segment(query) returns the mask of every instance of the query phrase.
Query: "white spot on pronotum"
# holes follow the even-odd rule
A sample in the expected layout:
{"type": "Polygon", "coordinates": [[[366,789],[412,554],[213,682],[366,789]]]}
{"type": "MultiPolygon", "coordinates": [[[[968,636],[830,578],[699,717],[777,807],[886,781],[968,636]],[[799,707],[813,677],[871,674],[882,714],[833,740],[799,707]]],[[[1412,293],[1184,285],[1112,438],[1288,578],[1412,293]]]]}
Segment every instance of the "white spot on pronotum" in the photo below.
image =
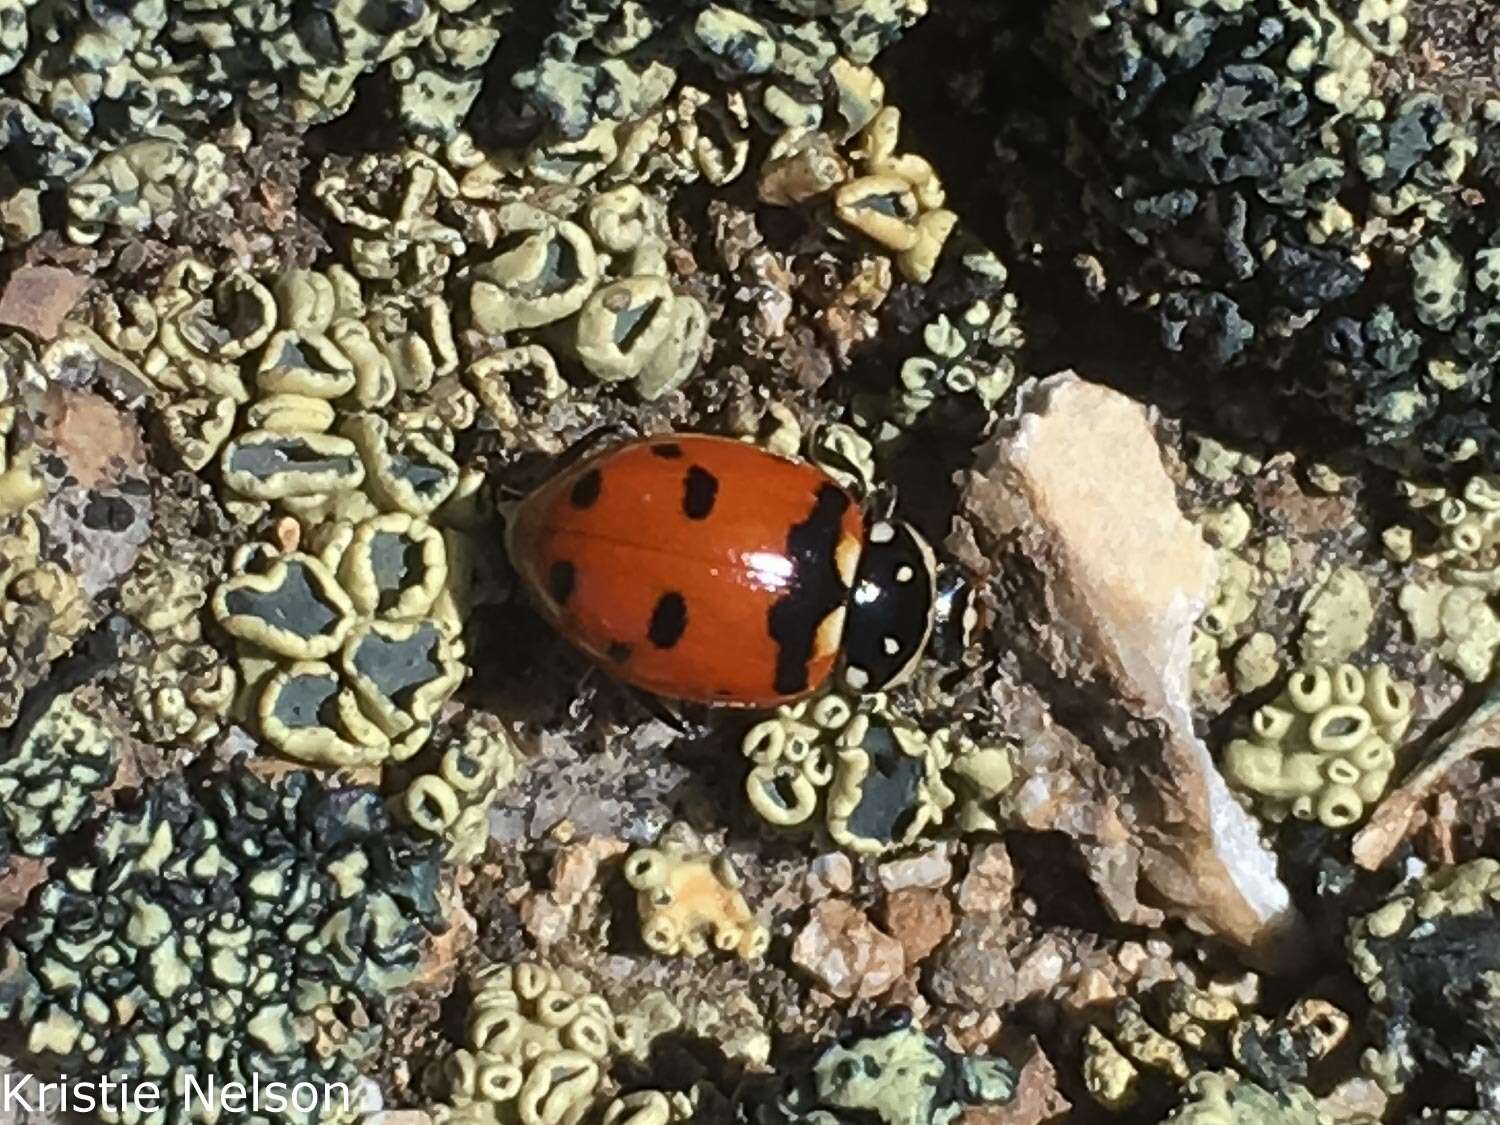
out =
{"type": "Polygon", "coordinates": [[[887,636],[883,638],[883,648],[887,655],[896,655],[900,650],[900,644],[897,638],[893,636],[887,636]]]}
{"type": "Polygon", "coordinates": [[[868,685],[869,679],[868,673],[863,669],[856,666],[850,666],[845,670],[844,677],[845,681],[852,689],[861,690],[868,685]]]}
{"type": "Polygon", "coordinates": [[[897,570],[896,579],[899,583],[907,583],[911,581],[914,576],[914,571],[910,566],[904,565],[897,570]]]}
{"type": "Polygon", "coordinates": [[[895,528],[890,524],[883,521],[873,525],[870,530],[869,537],[872,542],[879,543],[891,542],[895,537],[895,528]]]}

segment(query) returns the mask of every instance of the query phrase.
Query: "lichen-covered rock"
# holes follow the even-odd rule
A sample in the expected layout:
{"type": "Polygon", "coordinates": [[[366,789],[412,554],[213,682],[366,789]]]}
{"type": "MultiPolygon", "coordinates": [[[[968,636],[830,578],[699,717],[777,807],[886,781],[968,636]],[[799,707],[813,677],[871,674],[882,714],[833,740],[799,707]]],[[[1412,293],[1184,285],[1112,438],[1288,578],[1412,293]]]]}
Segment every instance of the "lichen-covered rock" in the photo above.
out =
{"type": "Polygon", "coordinates": [[[22,516],[11,532],[0,536],[0,730],[15,720],[23,692],[41,678],[50,662],[66,654],[85,630],[93,616],[90,604],[73,575],[64,567],[43,557],[41,530],[33,515],[22,516]]]}
{"type": "Polygon", "coordinates": [[[1275,820],[1290,815],[1315,819],[1333,829],[1351,828],[1384,793],[1396,764],[1396,755],[1412,716],[1412,689],[1395,681],[1383,664],[1364,672],[1348,664],[1334,666],[1316,665],[1295,672],[1278,698],[1252,714],[1250,737],[1231,741],[1223,754],[1224,777],[1233,785],[1254,795],[1262,812],[1275,820]]]}
{"type": "Polygon", "coordinates": [[[1231,1074],[1208,1073],[1196,1074],[1189,1086],[1189,1100],[1165,1119],[1162,1125],[1331,1125],[1331,1118],[1320,1110],[1318,1103],[1306,1088],[1294,1087],[1286,1091],[1273,1092],[1231,1074]]]}
{"type": "Polygon", "coordinates": [[[513,781],[520,767],[520,756],[509,734],[494,716],[473,713],[456,732],[449,732],[426,750],[413,764],[421,771],[403,790],[395,804],[410,824],[447,843],[446,860],[455,863],[473,863],[483,852],[490,838],[489,811],[499,796],[513,781]]]}
{"type": "Polygon", "coordinates": [[[262,544],[236,552],[232,568],[239,572],[215,589],[211,604],[220,625],[241,643],[240,702],[272,745],[293,758],[316,763],[367,765],[412,757],[430,737],[440,709],[464,677],[460,625],[450,597],[449,546],[444,536],[424,521],[401,511],[359,521],[335,520],[319,525],[310,539],[319,552],[278,552],[262,544]]]}
{"type": "Polygon", "coordinates": [[[1415,639],[1419,642],[1432,645],[1440,658],[1470,682],[1479,683],[1489,678],[1494,666],[1495,653],[1500,649],[1500,616],[1483,587],[1451,586],[1439,579],[1428,581],[1418,579],[1404,586],[1399,595],[1398,604],[1406,616],[1415,639]]]}
{"type": "Polygon", "coordinates": [[[709,1115],[708,1103],[722,1101],[712,1089],[700,1085],[686,1091],[641,1090],[615,1098],[607,1106],[601,1119],[601,1125],[688,1125],[693,1122],[720,1120],[720,1117],[709,1115]]]}
{"type": "Polygon", "coordinates": [[[900,113],[894,106],[882,108],[862,131],[854,157],[862,175],[840,186],[834,193],[834,210],[839,219],[892,251],[902,275],[915,282],[929,282],[958,217],[943,206],[947,196],[933,167],[919,155],[896,152],[900,129],[900,113]]]}
{"type": "MultiPolygon", "coordinates": [[[[360,1064],[377,1043],[386,1003],[416,976],[424,935],[441,927],[435,858],[405,834],[391,830],[378,795],[367,789],[331,790],[305,772],[268,784],[239,769],[189,782],[179,777],[147,784],[139,795],[87,824],[76,837],[77,844],[4,931],[0,1000],[6,1016],[28,1029],[27,1050],[44,1064],[79,1078],[101,1074],[161,1084],[162,1107],[137,1118],[106,1111],[100,1120],[162,1125],[186,1114],[185,1083],[272,1081],[355,1082],[360,1064]]],[[[310,1123],[323,1118],[301,1111],[285,1119],[310,1123]]],[[[246,1122],[270,1122],[265,1113],[249,1113],[246,1122]]]]}
{"type": "Polygon", "coordinates": [[[350,229],[349,267],[359,278],[375,281],[396,281],[414,288],[430,289],[441,285],[455,258],[462,258],[468,247],[451,211],[451,203],[459,196],[459,183],[451,171],[435,158],[411,148],[399,156],[403,177],[387,185],[384,175],[385,156],[372,154],[361,158],[346,169],[326,167],[312,189],[333,217],[350,229]]]}
{"type": "Polygon", "coordinates": [[[701,956],[711,947],[746,958],[757,958],[764,954],[770,940],[769,931],[757,921],[739,888],[740,879],[726,858],[702,855],[677,840],[663,840],[655,847],[636,850],[624,860],[625,879],[636,892],[642,936],[647,945],[659,954],[701,956]]]}
{"type": "Polygon", "coordinates": [[[473,319],[485,331],[498,333],[544,326],[577,313],[599,283],[600,264],[588,234],[572,222],[537,215],[531,228],[514,229],[493,258],[475,267],[470,299],[473,319]]]}
{"type": "Polygon", "coordinates": [[[65,193],[70,218],[66,232],[73,241],[86,244],[96,242],[109,227],[141,232],[167,218],[173,212],[190,209],[206,210],[221,202],[230,184],[224,170],[224,153],[210,142],[191,147],[174,140],[142,140],[128,143],[96,160],[88,170],[70,182],[65,193]]]}
{"type": "Polygon", "coordinates": [[[1208,7],[1186,0],[1142,10],[1113,0],[1071,0],[1048,11],[1049,59],[1078,103],[1069,110],[1067,169],[1077,177],[1087,234],[1065,239],[1099,263],[1100,288],[1156,317],[1164,346],[1190,356],[1189,369],[1278,370],[1363,431],[1366,442],[1444,461],[1495,461],[1500,444],[1485,412],[1477,409],[1495,377],[1493,340],[1500,317],[1493,290],[1494,217],[1475,204],[1494,189],[1500,107],[1450,107],[1434,91],[1382,92],[1380,70],[1407,49],[1408,3],[1331,5],[1318,0],[1261,0],[1208,7]]]}
{"type": "Polygon", "coordinates": [[[473,388],[487,417],[486,421],[496,427],[506,439],[518,442],[542,443],[551,435],[539,434],[524,425],[520,409],[522,405],[545,405],[561,399],[569,387],[558,372],[557,363],[551,352],[541,345],[533,344],[502,350],[480,358],[465,369],[465,379],[473,388]]]}
{"type": "Polygon", "coordinates": [[[210,144],[193,142],[223,110],[251,110],[305,125],[330,120],[350,108],[358,79],[386,63],[399,91],[399,119],[411,133],[442,139],[457,133],[480,88],[480,70],[494,48],[510,6],[505,0],[488,0],[481,4],[418,4],[387,13],[339,3],[314,14],[297,13],[279,0],[262,0],[248,10],[225,4],[160,3],[125,13],[78,7],[48,21],[46,37],[27,37],[25,7],[9,4],[0,38],[0,71],[15,70],[11,96],[0,102],[5,162],[25,188],[68,183],[76,237],[91,241],[108,222],[144,227],[168,207],[212,208],[223,196],[222,152],[210,144]]]}
{"type": "Polygon", "coordinates": [[[595,1107],[608,1063],[626,1042],[620,1026],[606,1001],[575,975],[535,962],[491,966],[476,977],[466,1025],[466,1046],[455,1051],[428,1079],[446,1100],[433,1111],[436,1125],[481,1125],[513,1121],[521,1125],[574,1125],[595,1107]]]}
{"type": "MultiPolygon", "coordinates": [[[[922,329],[923,352],[904,360],[899,373],[900,388],[892,418],[898,426],[908,427],[945,396],[972,395],[976,405],[985,410],[993,410],[1014,381],[1016,366],[1013,355],[1024,339],[1016,317],[1017,305],[1013,294],[1003,293],[989,299],[982,298],[952,313],[942,313],[922,329]]],[[[1007,275],[998,259],[979,257],[965,263],[976,273],[985,273],[1002,285],[1007,275]]]]}
{"type": "Polygon", "coordinates": [[[1161,984],[1118,1002],[1098,1021],[1083,1031],[1083,1082],[1095,1102],[1117,1113],[1141,1101],[1146,1091],[1170,1089],[1190,1083],[1209,1067],[1231,1066],[1250,1080],[1273,1090],[1286,1090],[1307,1080],[1310,1067],[1329,1057],[1345,1040],[1352,1024],[1347,1014],[1323,999],[1306,999],[1269,1018],[1247,1010],[1249,997],[1260,990],[1253,976],[1226,988],[1223,982],[1203,987],[1179,980],[1161,984]]]}
{"type": "Polygon", "coordinates": [[[1417,641],[1433,646],[1441,659],[1471,682],[1479,682],[1489,677],[1500,638],[1500,618],[1491,597],[1500,589],[1500,558],[1495,549],[1500,540],[1500,481],[1491,473],[1476,473],[1455,489],[1406,483],[1403,489],[1418,520],[1416,527],[1399,525],[1386,529],[1386,550],[1400,561],[1415,564],[1411,577],[1401,588],[1397,600],[1417,641]]]}
{"type": "Polygon", "coordinates": [[[810,1060],[781,1067],[777,1086],[747,1093],[738,1108],[738,1119],[748,1125],[924,1125],[951,1125],[960,1119],[966,1108],[1004,1104],[1014,1096],[1016,1072],[1005,1060],[957,1054],[915,1025],[908,1013],[897,1013],[871,1028],[850,1033],[839,1042],[815,1049],[810,1060]]]}
{"type": "Polygon", "coordinates": [[[21,854],[34,857],[51,855],[60,839],[80,824],[91,811],[96,795],[114,780],[119,757],[120,734],[93,713],[82,698],[85,688],[56,695],[37,716],[10,731],[10,746],[0,761],[0,800],[13,849],[21,854]]]}
{"type": "Polygon", "coordinates": [[[21,445],[14,437],[20,413],[17,399],[23,375],[31,373],[34,380],[40,378],[31,349],[20,338],[8,334],[0,335],[0,518],[24,511],[45,494],[45,485],[35,470],[36,450],[21,445]]]}
{"type": "Polygon", "coordinates": [[[882,714],[880,697],[867,697],[857,703],[834,693],[778,709],[777,715],[752,727],[741,742],[741,751],[753,764],[745,787],[753,809],[768,822],[785,828],[810,823],[819,813],[833,840],[852,851],[875,853],[910,844],[931,827],[941,823],[956,797],[943,776],[954,756],[945,733],[930,735],[882,714]]]}
{"type": "Polygon", "coordinates": [[[1363,1067],[1390,1093],[1398,1093],[1419,1076],[1460,1075],[1474,1083],[1481,1109],[1500,1113],[1500,1023],[1497,991],[1500,987],[1500,860],[1480,859],[1459,866],[1440,869],[1411,886],[1400,888],[1385,904],[1352,924],[1347,941],[1351,963],[1374,1003],[1377,1046],[1367,1053],[1363,1067]]]}

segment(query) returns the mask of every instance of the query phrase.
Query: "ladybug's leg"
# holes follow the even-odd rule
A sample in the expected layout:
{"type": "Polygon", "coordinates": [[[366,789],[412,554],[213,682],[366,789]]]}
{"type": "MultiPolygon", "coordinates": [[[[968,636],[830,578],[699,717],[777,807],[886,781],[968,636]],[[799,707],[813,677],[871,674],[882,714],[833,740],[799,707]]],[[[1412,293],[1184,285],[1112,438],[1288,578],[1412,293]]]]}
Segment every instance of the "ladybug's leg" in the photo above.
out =
{"type": "Polygon", "coordinates": [[[865,498],[865,511],[870,522],[887,521],[892,520],[897,504],[897,490],[894,484],[887,482],[881,482],[872,486],[865,498]]]}
{"type": "Polygon", "coordinates": [[[681,704],[635,688],[626,688],[629,692],[645,710],[684,739],[697,739],[707,735],[714,725],[704,719],[690,716],[685,713],[681,704]]]}
{"type": "Polygon", "coordinates": [[[634,440],[641,436],[638,428],[621,420],[603,423],[579,437],[569,448],[556,459],[554,471],[563,471],[590,455],[605,447],[634,440]]]}
{"type": "Polygon", "coordinates": [[[929,643],[929,652],[940,662],[950,665],[959,665],[977,632],[988,624],[976,594],[977,579],[958,564],[939,565],[935,578],[932,634],[929,643]]]}
{"type": "MultiPolygon", "coordinates": [[[[639,436],[638,431],[632,426],[622,422],[610,422],[601,424],[578,438],[564,451],[543,468],[544,479],[558,475],[592,454],[611,445],[622,444],[639,436]]],[[[530,485],[502,482],[495,487],[497,505],[503,512],[527,496],[535,482],[530,485]]]]}

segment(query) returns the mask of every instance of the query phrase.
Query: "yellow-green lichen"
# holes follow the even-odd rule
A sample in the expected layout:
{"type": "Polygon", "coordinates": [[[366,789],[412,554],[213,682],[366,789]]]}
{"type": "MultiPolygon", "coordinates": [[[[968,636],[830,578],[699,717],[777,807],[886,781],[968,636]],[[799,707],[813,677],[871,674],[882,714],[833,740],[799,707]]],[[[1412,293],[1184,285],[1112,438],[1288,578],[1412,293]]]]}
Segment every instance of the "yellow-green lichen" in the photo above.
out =
{"type": "Polygon", "coordinates": [[[739,877],[723,857],[709,858],[674,840],[664,840],[655,847],[635,850],[625,859],[624,878],[636,892],[643,941],[653,950],[665,956],[702,956],[711,947],[749,959],[761,957],[769,943],[769,931],[757,922],[739,889],[739,877]]]}
{"type": "Polygon", "coordinates": [[[506,349],[478,359],[466,369],[465,376],[477,395],[491,423],[508,436],[515,434],[518,440],[525,435],[516,433],[523,426],[518,402],[542,405],[558,400],[566,393],[567,384],[560,376],[552,355],[544,346],[533,344],[506,349]]]}
{"type": "Polygon", "coordinates": [[[1004,1106],[1016,1096],[1018,1074],[1003,1058],[960,1054],[917,1026],[909,1012],[899,1011],[823,1046],[807,1061],[790,1065],[780,1072],[776,1084],[746,1089],[741,1112],[746,1120],[781,1125],[799,1121],[857,1121],[880,1125],[909,1125],[957,1122],[966,1116],[966,1107],[1004,1106]]]}
{"type": "Polygon", "coordinates": [[[33,512],[20,515],[9,534],[0,534],[0,728],[14,719],[22,691],[46,664],[67,653],[92,620],[92,605],[69,569],[43,557],[41,531],[33,512]]]}
{"type": "Polygon", "coordinates": [[[1165,1119],[1162,1125],[1331,1125],[1332,1119],[1320,1111],[1317,1101],[1306,1088],[1296,1087],[1273,1093],[1231,1072],[1221,1073],[1204,1072],[1193,1077],[1187,1088],[1188,1101],[1165,1119]]]}
{"type": "Polygon", "coordinates": [[[1403,585],[1397,598],[1416,640],[1435,647],[1439,658],[1473,683],[1489,678],[1500,643],[1500,617],[1492,600],[1500,585],[1500,478],[1484,473],[1471,476],[1457,492],[1408,484],[1405,489],[1412,509],[1425,520],[1420,535],[1409,526],[1386,529],[1387,546],[1415,565],[1412,577],[1403,585]]]}
{"type": "Polygon", "coordinates": [[[267,741],[292,757],[323,764],[368,765],[410,757],[430,738],[439,710],[463,679],[460,609],[452,598],[448,538],[424,521],[401,511],[353,521],[335,519],[319,525],[308,535],[309,551],[278,554],[261,545],[238,551],[231,568],[238,573],[215,589],[211,605],[221,625],[241,642],[241,708],[254,717],[267,741]]]}
{"type": "Polygon", "coordinates": [[[1304,597],[1300,607],[1305,616],[1300,648],[1303,663],[1336,663],[1348,659],[1366,644],[1375,615],[1373,601],[1367,581],[1359,571],[1351,567],[1340,567],[1331,572],[1304,597]]]}
{"type": "Polygon", "coordinates": [[[1347,828],[1358,822],[1386,789],[1396,762],[1396,755],[1411,719],[1412,694],[1409,686],[1396,682],[1383,664],[1365,672],[1348,664],[1310,666],[1295,673],[1278,699],[1253,713],[1250,737],[1233,740],[1223,754],[1223,771],[1231,784],[1254,795],[1261,812],[1275,820],[1290,815],[1316,820],[1333,829],[1347,828]]]}
{"type": "Polygon", "coordinates": [[[1270,1067],[1288,1067],[1290,1073],[1304,1072],[1307,1065],[1330,1056],[1343,1043],[1352,1026],[1348,1015],[1324,999],[1305,998],[1271,1019],[1248,1010],[1259,993],[1259,983],[1252,975],[1238,979],[1195,984],[1181,979],[1160,983],[1120,1001],[1091,1021],[1082,1036],[1082,1078],[1092,1100],[1113,1113],[1125,1112],[1157,1091],[1186,1086],[1191,1093],[1193,1079],[1210,1067],[1232,1066],[1263,1074],[1270,1067]]]}
{"type": "Polygon", "coordinates": [[[531,961],[490,967],[475,978],[467,1021],[465,1046],[455,1051],[429,1079],[445,1095],[446,1101],[433,1109],[436,1125],[479,1125],[483,1123],[513,1122],[517,1125],[574,1125],[595,1107],[610,1059],[621,1049],[622,1039],[615,1017],[606,1001],[575,975],[531,961]]]}
{"type": "Polygon", "coordinates": [[[697,1120],[703,1098],[698,1089],[687,1091],[643,1090],[620,1096],[610,1101],[601,1119],[602,1125],[682,1125],[697,1120]]]}
{"type": "Polygon", "coordinates": [[[858,852],[877,852],[908,845],[944,819],[956,796],[943,777],[954,756],[945,739],[929,735],[885,715],[881,696],[867,697],[856,703],[837,693],[779,708],[775,716],[752,727],[742,740],[741,750],[753,765],[745,786],[752,808],[770,823],[784,828],[812,823],[819,816],[836,843],[858,852]]]}
{"type": "Polygon", "coordinates": [[[1234,689],[1241,695],[1252,693],[1270,685],[1282,674],[1282,664],[1277,651],[1276,639],[1269,632],[1256,631],[1234,650],[1232,662],[1232,673],[1234,689]]]}
{"type": "MultiPolygon", "coordinates": [[[[924,328],[921,336],[926,352],[903,361],[899,377],[901,387],[894,417],[899,425],[909,426],[943,396],[973,395],[982,408],[992,411],[1014,381],[1016,367],[1010,356],[1021,344],[1021,333],[1016,317],[1017,306],[1014,296],[1008,293],[992,301],[979,300],[954,315],[942,314],[924,328]]],[[[1005,269],[995,259],[994,264],[1003,283],[1005,269]]]]}
{"type": "Polygon", "coordinates": [[[1438,579],[1413,581],[1402,588],[1397,600],[1417,641],[1435,646],[1438,657],[1471,682],[1478,683],[1488,679],[1493,672],[1495,653],[1500,647],[1500,617],[1485,589],[1468,586],[1453,587],[1438,579]]]}
{"type": "Polygon", "coordinates": [[[160,547],[147,547],[120,589],[120,610],[151,637],[153,643],[148,655],[124,681],[131,708],[149,738],[163,744],[181,740],[191,745],[203,745],[217,735],[229,721],[229,711],[238,687],[236,673],[213,646],[203,643],[201,612],[208,600],[207,561],[196,553],[170,553],[160,547]]]}
{"type": "Polygon", "coordinates": [[[18,336],[0,333],[0,520],[23,511],[41,499],[45,493],[45,485],[35,471],[36,450],[13,440],[12,435],[20,412],[13,396],[19,394],[19,385],[24,373],[36,370],[35,361],[24,341],[18,336]]]}
{"type": "MultiPolygon", "coordinates": [[[[1255,530],[1250,511],[1241,503],[1232,503],[1206,512],[1197,520],[1206,540],[1214,549],[1216,564],[1215,588],[1195,627],[1191,646],[1194,689],[1205,696],[1223,695],[1225,671],[1232,673],[1235,690],[1243,693],[1266,685],[1276,678],[1280,664],[1273,637],[1251,630],[1266,592],[1284,587],[1292,562],[1289,543],[1277,535],[1251,540],[1255,530]]],[[[1346,639],[1347,630],[1339,631],[1334,622],[1337,608],[1344,604],[1335,596],[1345,588],[1331,579],[1332,593],[1308,600],[1309,622],[1304,640],[1305,647],[1336,647],[1346,639]],[[1313,639],[1332,630],[1338,637],[1321,642],[1313,639]]],[[[1201,448],[1222,448],[1204,438],[1201,448]]]]}
{"type": "Polygon", "coordinates": [[[274,556],[263,551],[239,552],[233,569],[241,572],[219,586],[213,594],[213,611],[221,626],[231,635],[261,649],[294,660],[318,660],[335,653],[343,643],[353,623],[353,604],[330,570],[320,559],[303,553],[274,556]],[[264,571],[246,571],[247,566],[265,560],[264,571]]]}
{"type": "Polygon", "coordinates": [[[208,209],[222,200],[229,186],[222,149],[206,142],[192,147],[175,140],[140,140],[104,156],[68,185],[66,196],[68,215],[66,232],[73,241],[86,244],[97,242],[109,226],[142,231],[170,213],[186,209],[208,209]]]}
{"type": "Polygon", "coordinates": [[[567,318],[580,310],[600,281],[601,265],[588,234],[574,223],[540,215],[530,218],[531,227],[514,229],[495,256],[474,267],[470,301],[474,322],[485,332],[500,333],[539,327],[567,318]]]}
{"type": "MultiPolygon", "coordinates": [[[[121,1111],[118,1102],[95,1118],[104,1122],[161,1125],[198,1112],[183,1084],[249,1083],[253,1056],[287,1081],[356,1082],[360,1066],[379,1043],[380,1021],[370,1017],[417,978],[425,937],[442,928],[436,858],[388,822],[377,793],[354,786],[331,790],[303,771],[266,783],[240,765],[191,780],[176,774],[122,795],[52,860],[49,875],[8,927],[0,955],[3,1017],[28,1031],[26,1047],[54,1073],[78,1079],[115,1064],[159,1082],[162,1096],[155,1111],[121,1111]],[[108,979],[120,996],[105,1002],[98,982],[108,979]],[[232,885],[237,906],[226,910],[223,890],[232,885]]],[[[283,1116],[292,1125],[321,1125],[339,1118],[303,1109],[283,1116]]]]}
{"type": "Polygon", "coordinates": [[[923,157],[897,152],[900,128],[900,112],[888,105],[879,111],[859,134],[859,143],[850,154],[858,174],[835,189],[831,200],[837,219],[893,252],[899,270],[911,282],[929,281],[943,248],[957,221],[957,216],[943,206],[946,194],[934,169],[923,157]]]}
{"type": "Polygon", "coordinates": [[[359,413],[347,416],[341,424],[341,433],[351,441],[359,452],[367,472],[366,488],[382,510],[422,517],[431,516],[451,495],[457,486],[459,471],[457,464],[440,444],[446,444],[451,435],[437,428],[427,431],[398,430],[378,414],[359,413]]]}
{"type": "Polygon", "coordinates": [[[421,151],[407,150],[400,155],[401,174],[385,196],[379,189],[385,157],[369,155],[340,170],[325,169],[312,188],[333,217],[352,231],[349,241],[349,265],[354,274],[367,280],[398,281],[411,286],[430,286],[447,276],[455,259],[463,258],[467,247],[456,216],[445,214],[459,194],[458,180],[442,163],[421,151]]]}
{"type": "Polygon", "coordinates": [[[459,729],[423,753],[431,761],[413,763],[424,768],[403,790],[394,803],[405,820],[446,844],[446,858],[453,863],[473,863],[483,852],[489,837],[489,811],[498,795],[512,783],[519,769],[520,756],[506,730],[492,716],[474,715],[459,729]]]}
{"type": "Polygon", "coordinates": [[[641,396],[649,401],[675,389],[693,372],[707,336],[707,313],[694,297],[674,294],[664,278],[645,276],[610,282],[592,294],[577,318],[574,349],[589,373],[603,382],[634,380],[641,396]]]}

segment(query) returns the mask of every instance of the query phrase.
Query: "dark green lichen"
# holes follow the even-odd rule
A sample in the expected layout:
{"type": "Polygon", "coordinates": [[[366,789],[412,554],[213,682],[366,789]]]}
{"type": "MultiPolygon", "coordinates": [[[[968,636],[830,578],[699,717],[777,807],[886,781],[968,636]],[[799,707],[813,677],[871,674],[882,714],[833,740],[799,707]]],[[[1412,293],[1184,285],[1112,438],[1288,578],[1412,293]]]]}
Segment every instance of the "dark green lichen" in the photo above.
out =
{"type": "Polygon", "coordinates": [[[1420,1077],[1472,1082],[1476,1108],[1500,1113],[1500,861],[1485,859],[1437,870],[1412,887],[1397,892],[1384,906],[1352,924],[1348,944],[1354,969],[1370,993],[1380,1047],[1370,1068],[1389,1092],[1398,1092],[1420,1077]]]}
{"type": "MultiPolygon", "coordinates": [[[[208,1082],[355,1083],[359,1065],[379,1041],[386,1002],[416,977],[425,934],[442,926],[436,895],[438,864],[433,852],[390,824],[379,794],[366,788],[330,789],[312,775],[298,771],[271,785],[240,767],[191,782],[178,777],[148,784],[138,796],[84,826],[0,939],[0,1013],[21,1028],[37,1064],[70,1076],[155,1081],[166,1106],[139,1119],[147,1125],[186,1121],[186,1078],[206,1089],[208,1082]]],[[[224,1120],[269,1122],[265,1112],[229,1114],[224,1120]]],[[[289,1121],[323,1121],[316,1112],[285,1117],[289,1121]]]]}

